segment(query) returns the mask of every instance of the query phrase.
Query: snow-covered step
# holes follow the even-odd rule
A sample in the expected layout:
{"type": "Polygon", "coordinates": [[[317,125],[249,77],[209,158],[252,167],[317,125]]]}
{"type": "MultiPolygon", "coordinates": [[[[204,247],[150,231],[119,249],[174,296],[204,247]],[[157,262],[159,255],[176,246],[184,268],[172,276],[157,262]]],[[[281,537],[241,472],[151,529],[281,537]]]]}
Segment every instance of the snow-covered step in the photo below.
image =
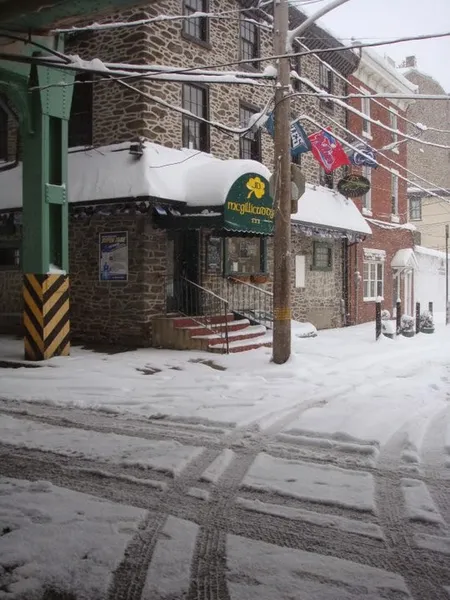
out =
{"type": "Polygon", "coordinates": [[[244,329],[250,325],[250,321],[247,319],[240,319],[236,320],[227,322],[209,323],[203,325],[199,323],[199,324],[190,326],[178,327],[176,329],[181,329],[189,332],[192,337],[196,337],[205,335],[213,334],[218,331],[224,331],[227,326],[229,333],[238,330],[244,329]]]}
{"type": "MultiPolygon", "coordinates": [[[[253,338],[229,341],[228,348],[230,353],[234,353],[247,351],[264,347],[272,347],[272,335],[261,335],[253,338]]],[[[210,344],[207,351],[221,353],[226,351],[226,343],[221,343],[219,344],[210,344]]]]}
{"type": "MultiPolygon", "coordinates": [[[[233,341],[240,340],[245,340],[254,338],[260,336],[264,335],[266,332],[266,328],[261,325],[256,325],[254,326],[248,326],[242,329],[237,330],[228,332],[228,339],[233,341]]],[[[203,340],[209,341],[209,345],[219,344],[225,341],[225,333],[221,334],[214,333],[206,335],[192,336],[192,339],[203,340]]]]}

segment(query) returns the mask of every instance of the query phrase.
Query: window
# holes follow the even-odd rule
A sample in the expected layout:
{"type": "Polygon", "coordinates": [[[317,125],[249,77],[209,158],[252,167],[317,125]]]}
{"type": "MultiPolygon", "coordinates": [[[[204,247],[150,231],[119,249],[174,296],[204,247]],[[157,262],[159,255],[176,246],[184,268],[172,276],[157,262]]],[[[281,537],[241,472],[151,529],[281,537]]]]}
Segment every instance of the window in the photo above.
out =
{"type": "MultiPolygon", "coordinates": [[[[184,19],[183,24],[183,33],[187,36],[200,41],[208,43],[209,39],[208,19],[205,17],[184,19]]],[[[205,13],[209,12],[208,0],[184,0],[184,14],[189,15],[197,12],[201,12],[205,13]]]]}
{"type": "Polygon", "coordinates": [[[384,291],[384,262],[379,262],[365,261],[363,267],[363,286],[364,300],[371,301],[375,301],[377,297],[383,297],[384,291]]]}
{"type": "MultiPolygon", "coordinates": [[[[257,25],[254,23],[241,19],[240,26],[240,51],[242,60],[250,60],[259,58],[260,54],[259,33],[257,25]]],[[[253,62],[251,63],[247,63],[255,68],[259,68],[259,62],[253,62]]]]}
{"type": "MultiPolygon", "coordinates": [[[[209,151],[209,124],[189,116],[183,114],[183,140],[182,142],[184,147],[204,151],[209,151]]],[[[189,111],[195,115],[204,119],[208,119],[209,110],[208,109],[208,90],[202,87],[184,84],[183,89],[183,108],[189,111]]]]}
{"type": "Polygon", "coordinates": [[[0,161],[8,161],[8,116],[6,112],[0,107],[0,161]]]}
{"type": "MultiPolygon", "coordinates": [[[[398,126],[398,118],[396,113],[391,110],[390,109],[389,116],[389,124],[390,128],[395,130],[395,132],[392,132],[391,137],[392,142],[394,143],[398,141],[398,132],[397,134],[398,126]]],[[[398,148],[394,148],[395,151],[398,148]]]]}
{"type": "Polygon", "coordinates": [[[410,220],[421,220],[422,218],[422,199],[420,198],[411,198],[409,202],[409,216],[410,220]]]}
{"type": "MultiPolygon", "coordinates": [[[[262,161],[261,150],[261,133],[259,127],[256,131],[250,131],[240,138],[240,159],[250,159],[258,161],[262,161]]],[[[252,116],[257,113],[257,111],[241,106],[240,109],[240,121],[241,127],[247,127],[252,116]]]]}
{"type": "Polygon", "coordinates": [[[245,275],[258,274],[266,272],[266,242],[265,238],[253,237],[231,237],[225,239],[225,266],[226,274],[245,275]]]}
{"type": "Polygon", "coordinates": [[[332,245],[322,242],[313,242],[313,255],[312,270],[332,271],[332,245]]]}
{"type": "Polygon", "coordinates": [[[333,173],[327,173],[322,166],[320,168],[319,181],[320,185],[332,189],[334,188],[334,178],[333,173]]]}
{"type": "MultiPolygon", "coordinates": [[[[369,190],[362,198],[363,204],[363,208],[367,210],[371,210],[372,206],[371,201],[371,189],[369,189],[369,190]]],[[[368,179],[371,185],[372,173],[372,169],[365,165],[362,168],[362,175],[368,179]]]]}
{"type": "Polygon", "coordinates": [[[86,146],[91,146],[93,141],[93,76],[89,73],[80,73],[75,79],[76,83],[73,88],[73,94],[69,126],[69,137],[68,139],[69,147],[86,146]]]}
{"type": "Polygon", "coordinates": [[[398,175],[396,174],[392,174],[391,179],[391,214],[394,215],[398,215],[398,195],[399,191],[398,186],[398,175]]]}
{"type": "Polygon", "coordinates": [[[291,155],[291,162],[297,165],[301,166],[302,162],[302,153],[299,153],[295,155],[291,155]]]}
{"type": "Polygon", "coordinates": [[[18,269],[20,266],[20,248],[18,244],[12,243],[4,242],[0,244],[0,269],[18,269]]]}
{"type": "MultiPolygon", "coordinates": [[[[297,56],[292,59],[291,64],[291,70],[296,72],[300,77],[302,73],[301,66],[301,56],[297,56]]],[[[294,92],[301,92],[301,83],[297,78],[292,78],[291,83],[292,81],[292,88],[294,92]]],[[[300,48],[297,46],[295,49],[296,52],[300,51],[300,48]]]]}
{"type": "MultiPolygon", "coordinates": [[[[334,86],[333,73],[329,67],[322,63],[319,63],[319,84],[321,88],[330,94],[333,94],[334,86]]],[[[334,112],[334,103],[330,100],[320,100],[320,106],[330,112],[334,112]]]]}
{"type": "MultiPolygon", "coordinates": [[[[371,109],[370,98],[362,97],[361,100],[361,112],[365,115],[370,118],[371,114],[371,109]]],[[[362,128],[363,134],[367,137],[371,137],[371,123],[368,119],[363,119],[363,123],[362,128]]]]}

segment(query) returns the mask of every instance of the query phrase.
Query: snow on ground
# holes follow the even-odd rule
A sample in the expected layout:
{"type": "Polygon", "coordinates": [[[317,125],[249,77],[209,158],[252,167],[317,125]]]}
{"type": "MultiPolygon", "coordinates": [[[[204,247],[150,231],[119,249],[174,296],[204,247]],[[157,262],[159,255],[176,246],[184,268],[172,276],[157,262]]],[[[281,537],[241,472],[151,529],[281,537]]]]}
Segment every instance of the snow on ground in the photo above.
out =
{"type": "Polygon", "coordinates": [[[17,447],[25,447],[54,452],[68,456],[119,464],[126,466],[136,466],[170,474],[175,477],[180,474],[190,461],[194,459],[202,452],[204,448],[185,446],[175,441],[158,441],[107,433],[88,431],[81,429],[59,427],[50,425],[42,425],[35,422],[2,415],[0,422],[0,440],[5,444],[10,444],[17,447]]]}
{"type": "MultiPolygon", "coordinates": [[[[145,349],[109,355],[73,347],[71,357],[51,359],[43,368],[1,369],[0,374],[0,397],[7,399],[16,399],[134,414],[146,417],[165,417],[197,423],[217,423],[239,427],[256,427],[269,430],[274,423],[284,422],[284,433],[293,437],[307,436],[311,439],[326,440],[352,445],[371,446],[363,451],[373,453],[401,428],[405,428],[404,461],[418,462],[425,429],[433,417],[448,407],[448,356],[450,352],[450,330],[438,323],[435,335],[419,335],[412,339],[400,337],[395,340],[381,339],[375,343],[373,323],[360,326],[319,332],[315,338],[299,338],[294,331],[292,358],[281,367],[270,362],[271,350],[267,348],[234,355],[213,355],[206,353],[145,349]]],[[[22,341],[3,337],[0,341],[0,361],[4,358],[20,360],[22,356],[22,341]]]]}
{"type": "Polygon", "coordinates": [[[427,523],[443,524],[443,520],[424,482],[414,479],[404,478],[401,481],[405,501],[407,516],[414,521],[421,521],[427,523]]]}
{"type": "Polygon", "coordinates": [[[42,597],[44,591],[52,590],[60,592],[62,598],[76,590],[80,598],[105,598],[111,575],[122,559],[126,547],[145,515],[144,510],[116,504],[84,494],[56,487],[47,482],[30,482],[2,478],[0,485],[0,529],[3,533],[0,546],[0,598],[11,600],[33,600],[42,597]]]}
{"type": "Polygon", "coordinates": [[[294,598],[316,598],[322,600],[359,600],[363,597],[367,600],[375,600],[394,597],[398,600],[411,600],[410,595],[402,577],[387,571],[336,558],[288,548],[281,548],[268,543],[250,540],[236,536],[230,535],[227,542],[228,585],[230,590],[231,600],[290,600],[294,598]]]}
{"type": "Polygon", "coordinates": [[[293,498],[298,498],[321,504],[331,505],[363,511],[374,511],[374,484],[372,475],[365,472],[352,471],[324,465],[315,465],[274,457],[267,454],[259,454],[248,471],[243,481],[243,488],[247,489],[271,492],[293,498]]]}

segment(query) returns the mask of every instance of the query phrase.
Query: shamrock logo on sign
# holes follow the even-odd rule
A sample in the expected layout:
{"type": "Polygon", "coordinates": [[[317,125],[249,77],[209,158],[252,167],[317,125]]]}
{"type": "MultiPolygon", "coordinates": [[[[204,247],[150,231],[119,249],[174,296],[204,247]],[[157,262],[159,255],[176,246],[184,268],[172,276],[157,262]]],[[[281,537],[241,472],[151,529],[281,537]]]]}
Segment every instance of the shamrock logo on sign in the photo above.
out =
{"type": "Polygon", "coordinates": [[[246,187],[250,190],[247,196],[247,200],[254,194],[257,199],[261,199],[265,193],[265,184],[260,177],[251,177],[246,184],[246,187]]]}

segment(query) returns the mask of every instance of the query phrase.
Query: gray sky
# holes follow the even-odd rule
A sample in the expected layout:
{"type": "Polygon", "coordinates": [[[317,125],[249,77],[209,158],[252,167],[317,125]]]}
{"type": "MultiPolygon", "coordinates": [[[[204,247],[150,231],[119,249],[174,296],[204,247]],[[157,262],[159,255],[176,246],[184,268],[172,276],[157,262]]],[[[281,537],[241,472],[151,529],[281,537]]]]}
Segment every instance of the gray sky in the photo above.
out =
{"type": "MultiPolygon", "coordinates": [[[[317,23],[323,25],[339,38],[348,38],[355,37],[364,41],[375,41],[375,39],[366,40],[361,38],[373,38],[377,39],[436,33],[450,30],[450,0],[350,0],[345,4],[335,9],[320,19],[317,23]]],[[[437,79],[447,92],[450,92],[450,37],[437,40],[428,40],[404,43],[374,48],[377,53],[382,55],[387,54],[399,64],[407,55],[416,55],[419,69],[437,79]]],[[[313,4],[302,6],[303,0],[290,0],[307,14],[311,14],[324,5],[327,0],[313,4]]]]}

